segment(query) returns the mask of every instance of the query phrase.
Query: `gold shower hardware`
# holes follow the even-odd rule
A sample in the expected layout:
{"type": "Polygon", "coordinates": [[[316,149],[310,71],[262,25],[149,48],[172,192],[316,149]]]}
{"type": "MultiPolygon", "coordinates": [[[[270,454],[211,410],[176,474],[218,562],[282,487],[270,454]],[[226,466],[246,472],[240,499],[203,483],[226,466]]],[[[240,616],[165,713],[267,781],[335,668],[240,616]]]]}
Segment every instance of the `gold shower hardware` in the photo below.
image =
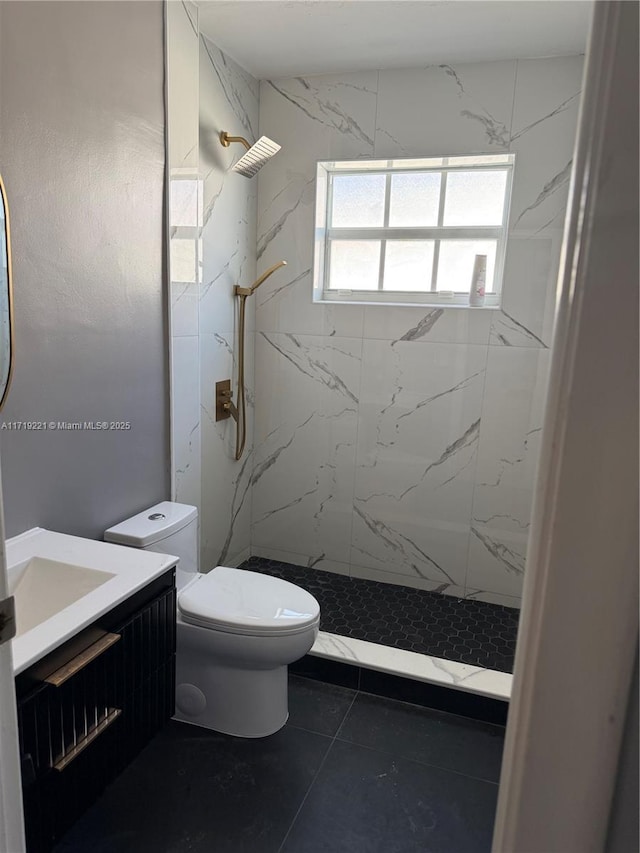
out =
{"type": "Polygon", "coordinates": [[[231,379],[216,382],[215,386],[216,398],[216,413],[215,418],[216,422],[227,419],[232,415],[235,419],[236,408],[232,400],[231,379]]]}
{"type": "Polygon", "coordinates": [[[283,266],[287,265],[286,260],[281,260],[271,267],[264,273],[248,288],[242,288],[236,285],[234,289],[235,296],[249,296],[269,277],[277,270],[283,266]]]}
{"type": "MultiPolygon", "coordinates": [[[[240,298],[238,338],[239,342],[237,400],[235,404],[230,400],[223,404],[224,411],[231,415],[236,422],[236,444],[235,459],[239,460],[242,456],[246,441],[246,395],[244,369],[245,331],[245,319],[246,301],[265,280],[280,268],[286,265],[287,261],[281,260],[272,266],[264,273],[248,288],[243,288],[239,286],[234,286],[234,294],[240,298]]],[[[218,387],[221,383],[217,383],[216,392],[218,387]]]]}
{"type": "Polygon", "coordinates": [[[238,142],[244,145],[248,151],[252,147],[250,143],[243,137],[239,136],[230,136],[227,132],[221,131],[219,136],[221,144],[225,147],[229,147],[231,143],[238,142]]]}
{"type": "Polygon", "coordinates": [[[235,142],[242,144],[246,148],[246,152],[233,166],[231,170],[248,178],[252,177],[280,150],[281,146],[269,138],[263,135],[252,145],[243,137],[230,135],[223,130],[219,134],[220,143],[226,148],[235,142]]]}

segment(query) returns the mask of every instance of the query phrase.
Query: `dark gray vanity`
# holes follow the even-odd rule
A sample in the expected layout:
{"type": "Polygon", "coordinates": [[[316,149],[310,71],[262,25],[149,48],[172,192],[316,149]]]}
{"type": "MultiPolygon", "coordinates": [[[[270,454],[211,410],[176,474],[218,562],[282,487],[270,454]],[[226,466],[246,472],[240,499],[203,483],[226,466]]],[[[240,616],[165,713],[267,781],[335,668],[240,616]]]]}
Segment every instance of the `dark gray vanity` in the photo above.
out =
{"type": "Polygon", "coordinates": [[[47,853],[76,820],[90,806],[173,714],[174,696],[176,600],[175,569],[170,569],[21,674],[16,678],[24,807],[28,853],[47,853]]]}

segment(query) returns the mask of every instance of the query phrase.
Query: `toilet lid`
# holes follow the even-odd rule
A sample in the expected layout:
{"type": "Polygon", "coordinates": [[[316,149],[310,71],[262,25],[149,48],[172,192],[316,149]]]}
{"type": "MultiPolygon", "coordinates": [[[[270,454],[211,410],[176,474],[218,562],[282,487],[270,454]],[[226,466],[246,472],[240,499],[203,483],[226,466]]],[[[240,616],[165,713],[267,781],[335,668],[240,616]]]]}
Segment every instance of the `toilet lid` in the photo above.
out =
{"type": "Polygon", "coordinates": [[[296,633],[314,624],[319,618],[319,604],[312,595],[299,587],[281,579],[250,571],[219,566],[201,577],[178,595],[178,606],[185,621],[230,632],[254,635],[296,633]]]}

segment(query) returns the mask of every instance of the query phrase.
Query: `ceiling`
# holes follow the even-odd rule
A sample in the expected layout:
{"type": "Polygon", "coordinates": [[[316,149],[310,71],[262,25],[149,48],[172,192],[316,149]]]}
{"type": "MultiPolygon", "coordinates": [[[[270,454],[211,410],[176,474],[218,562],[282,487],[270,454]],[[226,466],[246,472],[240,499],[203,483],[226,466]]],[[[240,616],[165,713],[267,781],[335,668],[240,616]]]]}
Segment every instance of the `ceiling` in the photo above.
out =
{"type": "Polygon", "coordinates": [[[584,52],[593,3],[580,0],[198,0],[201,30],[224,51],[258,79],[375,69],[412,67],[437,63],[470,62],[574,54],[584,52]]]}

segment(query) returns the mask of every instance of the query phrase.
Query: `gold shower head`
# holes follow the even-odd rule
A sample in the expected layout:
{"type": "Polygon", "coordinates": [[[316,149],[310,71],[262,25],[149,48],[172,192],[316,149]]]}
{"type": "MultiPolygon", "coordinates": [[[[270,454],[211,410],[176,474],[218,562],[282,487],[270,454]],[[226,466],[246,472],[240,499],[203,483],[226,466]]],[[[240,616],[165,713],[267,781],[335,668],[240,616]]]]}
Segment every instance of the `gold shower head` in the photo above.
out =
{"type": "Polygon", "coordinates": [[[232,168],[232,170],[246,177],[253,177],[271,157],[275,155],[282,147],[265,136],[261,136],[257,142],[252,146],[246,139],[240,136],[231,136],[226,132],[220,131],[220,142],[225,147],[229,147],[232,142],[237,142],[243,144],[248,152],[240,158],[232,168]]]}

